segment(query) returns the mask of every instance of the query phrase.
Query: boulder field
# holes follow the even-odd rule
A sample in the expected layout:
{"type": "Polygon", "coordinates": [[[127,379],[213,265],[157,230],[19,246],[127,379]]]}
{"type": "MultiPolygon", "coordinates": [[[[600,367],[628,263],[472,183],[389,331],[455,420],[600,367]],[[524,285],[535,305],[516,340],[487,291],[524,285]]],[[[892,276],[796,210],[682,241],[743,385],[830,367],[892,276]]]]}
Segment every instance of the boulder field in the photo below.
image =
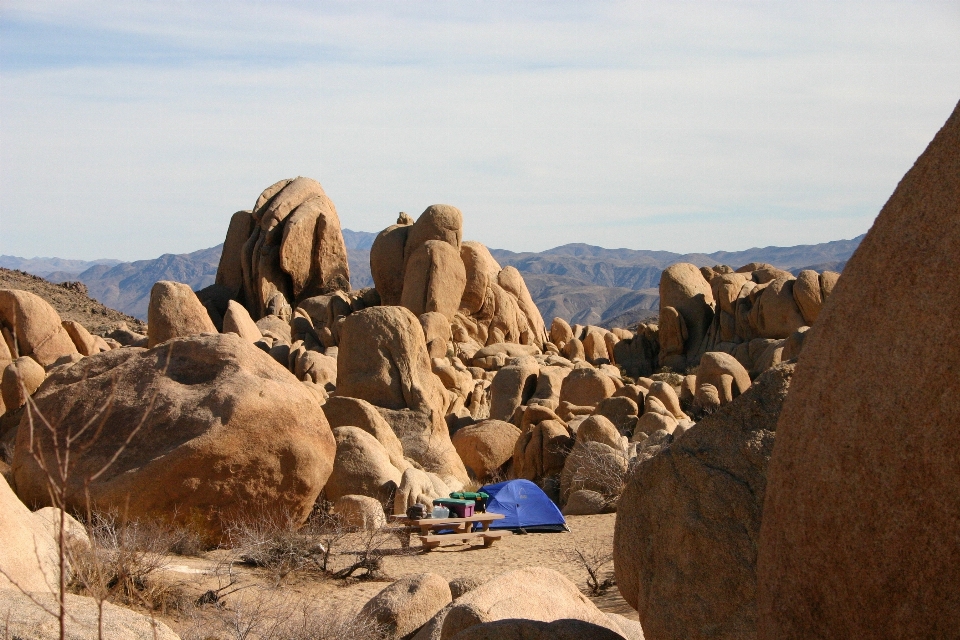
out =
{"type": "MultiPolygon", "coordinates": [[[[379,234],[369,252],[374,288],[353,290],[337,210],[318,182],[304,177],[276,182],[230,221],[215,284],[197,292],[178,282],[155,283],[145,334],[119,324],[96,335],[77,322],[64,322],[42,298],[20,290],[0,290],[0,444],[4,463],[0,523],[41,559],[50,555],[49,536],[27,508],[51,507],[51,482],[64,492],[67,509],[125,509],[129,517],[160,517],[189,523],[215,543],[232,521],[258,514],[304,522],[314,508],[331,508],[357,527],[382,527],[386,516],[464,488],[511,477],[536,482],[569,516],[617,511],[614,559],[619,592],[638,612],[643,629],[602,613],[561,577],[533,567],[504,574],[498,582],[461,591],[432,574],[409,576],[372,599],[364,611],[403,638],[571,637],[693,638],[946,636],[956,631],[956,483],[957,363],[950,321],[960,310],[939,274],[952,273],[958,248],[960,116],[955,113],[888,202],[844,273],[786,272],[769,265],[671,265],[661,276],[659,320],[628,330],[544,322],[518,270],[500,266],[483,244],[462,239],[463,213],[453,205],[431,205],[415,220],[405,214],[379,234]],[[892,294],[883,277],[892,263],[909,286],[892,294]],[[891,370],[909,371],[913,385],[891,384],[891,370]],[[69,452],[69,465],[60,476],[49,472],[69,452]]],[[[57,567],[24,565],[0,553],[0,566],[47,592],[57,567]]]]}
{"type": "Polygon", "coordinates": [[[33,508],[49,504],[50,462],[70,447],[70,466],[62,483],[69,508],[125,508],[133,517],[162,516],[188,521],[216,540],[230,521],[259,508],[304,521],[319,498],[332,504],[356,495],[378,500],[388,512],[446,495],[471,483],[515,476],[537,482],[562,508],[575,495],[577,513],[615,510],[629,468],[696,424],[695,420],[748,392],[753,376],[799,352],[806,327],[832,289],[811,288],[830,274],[802,274],[804,283],[767,265],[700,269],[683,263],[665,270],[661,283],[661,322],[630,330],[573,325],[555,317],[548,330],[517,269],[501,267],[482,244],[462,238],[463,213],[451,205],[431,205],[415,220],[405,214],[378,235],[369,253],[375,288],[352,290],[337,210],[317,181],[302,177],[278,182],[261,193],[252,209],[232,215],[215,284],[197,293],[177,282],[158,281],[152,288],[145,335],[120,325],[94,336],[77,322],[64,322],[42,298],[24,291],[0,290],[1,439],[7,446],[8,477],[20,498],[33,508]]]}

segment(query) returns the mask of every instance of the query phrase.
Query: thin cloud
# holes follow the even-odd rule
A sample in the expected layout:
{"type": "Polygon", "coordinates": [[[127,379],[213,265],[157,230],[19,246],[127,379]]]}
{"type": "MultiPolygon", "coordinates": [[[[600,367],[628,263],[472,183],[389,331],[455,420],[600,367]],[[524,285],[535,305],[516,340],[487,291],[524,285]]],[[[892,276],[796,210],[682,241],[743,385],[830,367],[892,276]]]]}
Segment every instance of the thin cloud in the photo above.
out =
{"type": "Polygon", "coordinates": [[[0,253],[139,259],[221,243],[231,212],[250,207],[261,189],[283,177],[307,175],[322,181],[348,229],[380,230],[404,210],[416,215],[432,202],[454,203],[466,212],[466,235],[495,247],[532,251],[570,242],[690,252],[818,242],[860,235],[960,97],[960,10],[952,3],[430,3],[323,3],[319,12],[313,3],[4,3],[0,20],[0,253]]]}

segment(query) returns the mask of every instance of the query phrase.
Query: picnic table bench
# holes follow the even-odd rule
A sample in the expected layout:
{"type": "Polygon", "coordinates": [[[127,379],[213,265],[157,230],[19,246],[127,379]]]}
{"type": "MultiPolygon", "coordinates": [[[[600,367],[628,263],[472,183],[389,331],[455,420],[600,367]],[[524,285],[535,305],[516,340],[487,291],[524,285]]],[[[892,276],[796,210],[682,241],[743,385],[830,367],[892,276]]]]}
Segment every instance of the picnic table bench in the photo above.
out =
{"type": "Polygon", "coordinates": [[[428,551],[447,542],[468,542],[474,540],[481,540],[484,547],[488,547],[501,538],[511,535],[510,531],[493,531],[489,529],[491,523],[504,518],[504,514],[488,513],[481,513],[465,518],[436,518],[410,519],[405,514],[391,516],[394,520],[402,524],[409,540],[409,533],[419,530],[419,537],[424,548],[428,551]],[[439,530],[453,530],[453,533],[443,534],[433,533],[439,530]],[[475,525],[479,525],[479,530],[474,531],[475,525]]]}

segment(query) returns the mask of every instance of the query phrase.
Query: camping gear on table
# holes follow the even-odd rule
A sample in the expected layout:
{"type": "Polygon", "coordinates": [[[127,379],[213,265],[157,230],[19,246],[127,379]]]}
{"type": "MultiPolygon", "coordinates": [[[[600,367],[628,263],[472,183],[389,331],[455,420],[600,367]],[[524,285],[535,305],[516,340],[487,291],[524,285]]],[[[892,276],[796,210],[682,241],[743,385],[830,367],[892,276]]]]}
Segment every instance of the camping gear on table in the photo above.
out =
{"type": "Polygon", "coordinates": [[[414,520],[424,519],[431,516],[427,506],[421,503],[417,503],[409,507],[406,511],[406,515],[409,519],[414,520]]]}
{"type": "MultiPolygon", "coordinates": [[[[424,549],[428,551],[441,545],[451,543],[459,544],[480,541],[486,549],[495,542],[511,535],[511,531],[506,530],[490,531],[490,524],[504,518],[503,514],[483,513],[464,518],[432,518],[411,520],[404,515],[394,515],[390,518],[404,525],[401,529],[396,530],[404,548],[409,547],[409,536],[419,529],[419,537],[424,549]]],[[[438,505],[438,509],[447,509],[438,505]]]]}
{"type": "Polygon", "coordinates": [[[483,492],[476,492],[459,491],[450,493],[450,498],[469,500],[475,500],[475,512],[480,513],[485,512],[487,499],[489,499],[489,495],[483,492]]]}
{"type": "Polygon", "coordinates": [[[568,531],[564,518],[558,508],[542,490],[531,481],[519,479],[507,481],[482,487],[481,491],[490,495],[486,507],[487,513],[500,513],[506,517],[491,524],[491,529],[522,529],[529,532],[542,531],[568,531]]]}
{"type": "Polygon", "coordinates": [[[431,515],[432,519],[444,519],[449,518],[451,514],[449,509],[442,505],[434,505],[431,515]]]}
{"type": "Polygon", "coordinates": [[[475,501],[471,500],[451,498],[441,498],[432,500],[436,510],[437,505],[448,508],[451,514],[456,514],[452,517],[463,518],[467,518],[474,515],[475,501]]]}

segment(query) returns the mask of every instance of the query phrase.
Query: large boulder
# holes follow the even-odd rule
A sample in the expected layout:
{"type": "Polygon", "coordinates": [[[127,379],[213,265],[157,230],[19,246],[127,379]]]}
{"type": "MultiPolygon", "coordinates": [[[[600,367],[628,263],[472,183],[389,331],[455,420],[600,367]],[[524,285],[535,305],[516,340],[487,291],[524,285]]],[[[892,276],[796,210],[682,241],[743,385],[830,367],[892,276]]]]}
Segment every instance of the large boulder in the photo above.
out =
{"type": "Polygon", "coordinates": [[[81,355],[86,356],[93,355],[102,351],[106,351],[110,349],[102,337],[91,335],[83,325],[75,321],[63,321],[62,325],[67,332],[72,341],[81,355]]]}
{"type": "Polygon", "coordinates": [[[223,286],[231,298],[236,299],[243,288],[243,274],[242,259],[243,247],[252,233],[256,223],[250,210],[243,210],[232,214],[221,252],[220,260],[215,278],[215,284],[223,286]]]}
{"type": "MultiPolygon", "coordinates": [[[[268,315],[278,296],[287,304],[294,306],[306,298],[339,290],[349,290],[349,267],[338,216],[334,205],[318,182],[309,178],[299,177],[280,181],[262,192],[251,214],[252,224],[249,228],[243,220],[232,221],[227,239],[233,248],[239,242],[234,240],[246,229],[251,229],[240,250],[241,290],[237,296],[255,319],[268,315]]],[[[235,282],[225,275],[236,270],[236,257],[226,254],[228,242],[225,242],[218,278],[230,287],[235,282]]]]}
{"type": "MultiPolygon", "coordinates": [[[[164,623],[153,616],[145,615],[109,602],[99,602],[94,598],[65,593],[63,600],[65,607],[65,637],[70,640],[179,640],[179,636],[164,623]]],[[[41,593],[24,593],[15,589],[0,589],[0,617],[6,637],[24,640],[47,640],[60,637],[59,618],[49,612],[58,610],[60,602],[57,595],[41,593]]]]}
{"type": "Polygon", "coordinates": [[[27,356],[31,357],[44,367],[49,366],[63,356],[78,353],[77,349],[61,322],[59,315],[47,302],[38,296],[27,291],[0,289],[0,326],[10,359],[27,356]]]}
{"type": "Polygon", "coordinates": [[[394,514],[404,514],[409,507],[419,503],[430,506],[434,499],[449,497],[451,489],[436,475],[411,466],[403,472],[400,484],[394,498],[394,514]]]}
{"type": "Polygon", "coordinates": [[[498,275],[502,268],[492,256],[487,248],[479,242],[465,241],[461,245],[460,253],[466,272],[466,283],[460,304],[460,310],[468,315],[476,313],[483,307],[490,284],[497,281],[498,275]]]}
{"type": "Polygon", "coordinates": [[[559,501],[560,476],[563,470],[566,458],[574,443],[571,430],[564,423],[557,420],[545,420],[532,427],[518,438],[514,449],[513,464],[513,472],[516,477],[540,483],[546,491],[555,501],[559,501]]]}
{"type": "Polygon", "coordinates": [[[718,391],[719,399],[722,404],[729,402],[746,391],[751,385],[750,376],[744,367],[731,355],[720,352],[707,352],[702,356],[696,378],[696,385],[707,384],[713,385],[718,391]]]}
{"type": "Polygon", "coordinates": [[[803,317],[806,325],[811,325],[817,320],[823,301],[823,295],[820,283],[820,275],[814,270],[803,270],[798,274],[793,286],[793,294],[795,302],[803,317]]]}
{"type": "Polygon", "coordinates": [[[428,572],[406,576],[386,587],[364,605],[359,614],[362,618],[374,620],[383,627],[385,637],[392,640],[408,637],[419,629],[453,600],[448,580],[437,574],[428,572]]]}
{"type": "Polygon", "coordinates": [[[7,411],[13,411],[25,405],[29,397],[39,388],[46,376],[45,369],[30,357],[20,357],[5,367],[0,378],[0,396],[7,411]]]}
{"type": "Polygon", "coordinates": [[[233,300],[229,300],[226,311],[223,316],[223,333],[232,332],[253,344],[262,338],[261,332],[257,325],[252,319],[245,307],[233,300]]]}
{"type": "Polygon", "coordinates": [[[399,223],[386,228],[380,232],[373,242],[370,252],[370,263],[372,279],[384,305],[400,305],[404,280],[404,272],[403,268],[404,250],[412,224],[406,223],[399,223]]]}
{"type": "Polygon", "coordinates": [[[391,501],[401,479],[401,472],[391,464],[387,451],[374,436],[356,426],[345,426],[332,429],[336,443],[336,454],[332,472],[324,488],[327,501],[334,501],[346,495],[359,495],[372,497],[383,503],[391,501]]]}
{"type": "Polygon", "coordinates": [[[807,325],[794,297],[794,287],[795,279],[788,274],[770,282],[761,293],[755,310],[757,314],[757,327],[761,337],[775,339],[784,339],[801,327],[807,325]]]}
{"type": "Polygon", "coordinates": [[[439,476],[449,485],[463,486],[469,479],[464,464],[452,444],[447,423],[442,415],[437,411],[424,412],[407,409],[397,410],[379,408],[378,410],[395,433],[402,444],[404,454],[423,469],[439,476]]]}
{"type": "MultiPolygon", "coordinates": [[[[72,432],[71,473],[67,483],[67,508],[85,512],[87,492],[95,508],[122,510],[130,518],[161,517],[203,524],[210,538],[218,538],[225,524],[254,511],[305,521],[332,470],[336,444],[317,398],[300,381],[258,348],[232,333],[174,339],[154,349],[128,348],[109,351],[53,372],[33,397],[38,410],[55,429],[56,443],[72,432]],[[99,426],[77,435],[88,423],[99,426]]],[[[28,505],[41,506],[50,504],[45,475],[34,456],[50,465],[58,449],[47,429],[29,429],[28,416],[23,416],[12,466],[18,493],[28,505]]]]}
{"type": "Polygon", "coordinates": [[[497,282],[500,287],[515,298],[520,312],[525,316],[528,334],[527,336],[521,335],[519,340],[523,344],[533,344],[542,345],[547,339],[546,329],[542,316],[531,295],[519,271],[514,266],[507,266],[500,271],[497,277],[497,282]]]}
{"type": "Polygon", "coordinates": [[[956,637],[960,631],[960,483],[960,348],[960,297],[946,279],[960,267],[960,105],[897,187],[852,258],[805,340],[793,384],[778,424],[777,444],[770,464],[759,549],[760,638],[860,637],[956,637]],[[904,286],[890,287],[891,269],[904,286]]]}
{"type": "Polygon", "coordinates": [[[347,426],[358,427],[373,436],[384,448],[392,465],[402,472],[410,465],[405,459],[402,444],[388,423],[374,406],[363,400],[355,398],[331,396],[322,407],[331,428],[347,426]]]}
{"type": "Polygon", "coordinates": [[[422,412],[434,411],[444,413],[446,399],[442,382],[432,371],[423,330],[416,315],[402,307],[370,307],[350,315],[343,322],[340,334],[337,389],[338,395],[363,399],[376,406],[391,409],[411,409],[422,412]]]}
{"type": "Polygon", "coordinates": [[[559,398],[560,402],[568,402],[577,406],[595,406],[604,399],[612,396],[617,388],[612,378],[596,369],[584,367],[575,369],[563,379],[559,398]]]}
{"type": "Polygon", "coordinates": [[[343,525],[351,529],[374,530],[382,529],[387,523],[382,502],[376,498],[364,495],[342,495],[334,502],[332,511],[334,515],[339,516],[343,525]]]}
{"type": "Polygon", "coordinates": [[[16,496],[5,479],[0,478],[0,537],[4,541],[0,546],[0,593],[5,593],[7,589],[17,589],[32,592],[55,593],[59,582],[59,563],[58,544],[51,532],[16,496]]]}
{"type": "Polygon", "coordinates": [[[454,206],[442,204],[437,204],[428,206],[412,225],[405,245],[403,269],[406,270],[413,255],[428,242],[435,241],[442,242],[453,248],[459,253],[461,247],[463,219],[462,212],[454,206]]]}
{"type": "Polygon", "coordinates": [[[159,281],[152,286],[148,311],[148,347],[152,348],[173,338],[180,338],[207,333],[216,333],[217,330],[204,307],[191,288],[185,284],[168,281],[159,281]]]}
{"type": "Polygon", "coordinates": [[[494,377],[489,390],[491,399],[490,410],[490,417],[497,420],[506,421],[510,420],[517,408],[531,399],[536,391],[540,367],[536,360],[531,357],[520,357],[512,364],[502,367],[494,377]]]}
{"type": "Polygon", "coordinates": [[[475,477],[481,480],[488,478],[512,458],[516,444],[521,435],[520,429],[508,422],[490,419],[458,429],[452,437],[452,442],[464,464],[472,471],[475,477]]]}
{"type": "Polygon", "coordinates": [[[415,460],[427,470],[445,477],[453,477],[463,484],[468,480],[467,473],[451,442],[444,417],[448,399],[442,382],[432,371],[423,330],[417,317],[404,307],[371,307],[352,314],[344,320],[341,330],[338,361],[337,395],[362,399],[376,406],[403,445],[404,454],[415,460]]]}
{"type": "MultiPolygon", "coordinates": [[[[445,609],[440,612],[435,620],[438,633],[432,635],[439,640],[448,640],[456,637],[467,629],[490,622],[512,620],[528,620],[546,622],[575,620],[592,624],[617,634],[621,633],[621,628],[615,621],[604,614],[566,577],[554,570],[540,567],[526,567],[505,573],[464,594],[445,609]]],[[[431,637],[429,628],[425,627],[416,637],[431,637]]]]}
{"type": "Polygon", "coordinates": [[[409,256],[406,266],[401,297],[401,304],[418,316],[430,312],[439,312],[450,320],[458,310],[466,283],[466,273],[460,254],[459,248],[440,240],[428,240],[409,256]]]}
{"type": "Polygon", "coordinates": [[[786,364],[760,377],[749,390],[698,423],[661,452],[634,467],[618,504],[614,543],[614,562],[618,588],[626,601],[638,611],[646,638],[748,638],[756,631],[756,561],[767,468],[773,448],[777,421],[794,366],[786,364]]]}

